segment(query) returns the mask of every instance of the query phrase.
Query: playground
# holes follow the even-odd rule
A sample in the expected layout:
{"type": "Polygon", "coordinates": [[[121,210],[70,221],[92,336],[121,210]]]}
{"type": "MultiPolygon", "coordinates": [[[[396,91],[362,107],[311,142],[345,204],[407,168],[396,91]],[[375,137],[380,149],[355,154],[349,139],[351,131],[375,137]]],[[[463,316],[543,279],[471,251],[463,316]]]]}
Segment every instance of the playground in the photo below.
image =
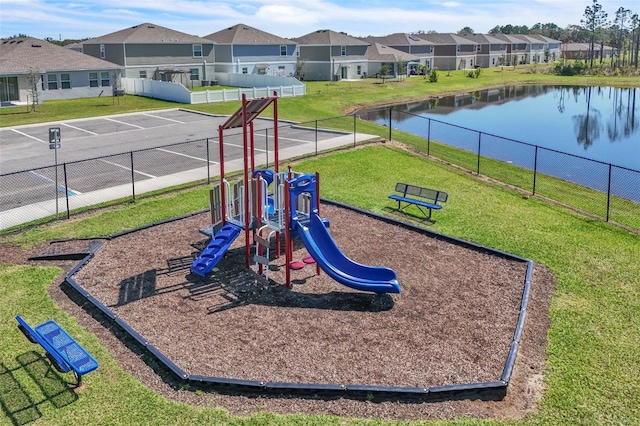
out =
{"type": "MultiPolygon", "coordinates": [[[[237,395],[238,389],[216,396],[216,403],[239,415],[264,410],[285,413],[303,412],[386,418],[444,418],[461,416],[520,417],[534,408],[542,392],[549,300],[555,282],[547,268],[509,255],[391,221],[333,203],[320,202],[320,175],[277,168],[277,133],[275,171],[255,168],[251,120],[275,100],[269,98],[246,104],[219,129],[222,143],[224,128],[244,127],[244,176],[234,182],[226,182],[222,160],[220,184],[210,190],[210,210],[110,238],[73,277],[95,306],[135,331],[128,335],[167,359],[195,384],[200,376],[254,384],[253,393],[237,395]],[[437,388],[468,385],[489,387],[509,382],[508,394],[490,402],[479,400],[481,394],[463,394],[434,404],[401,396],[391,400],[380,389],[413,389],[438,395],[437,388]],[[318,390],[304,396],[290,390],[299,386],[318,390]],[[284,390],[267,396],[258,391],[264,387],[284,390]],[[334,390],[328,397],[319,396],[325,386],[334,390]],[[345,398],[334,391],[355,391],[345,398]],[[355,397],[369,388],[371,395],[355,397]]],[[[85,327],[97,333],[125,369],[162,394],[195,403],[194,396],[175,392],[186,384],[157,366],[133,340],[105,327],[107,319],[87,308],[93,319],[84,318],[85,327]]],[[[52,296],[63,304],[70,305],[60,293],[52,296]]]]}
{"type": "MultiPolygon", "coordinates": [[[[285,288],[284,255],[270,274],[273,285],[256,284],[252,273],[246,269],[241,234],[215,272],[200,280],[188,272],[191,261],[206,240],[198,230],[210,221],[207,213],[135,232],[106,242],[92,260],[75,275],[75,280],[189,374],[193,374],[261,381],[283,381],[305,383],[351,383],[394,386],[430,386],[496,380],[502,372],[517,319],[522,292],[523,264],[421,234],[341,207],[321,204],[322,216],[331,219],[331,235],[346,254],[363,264],[381,264],[396,270],[403,291],[394,295],[359,292],[343,286],[324,273],[317,275],[313,264],[292,272],[292,290],[285,288]]],[[[349,416],[374,415],[386,418],[424,418],[439,410],[486,413],[496,417],[520,415],[535,407],[535,400],[540,397],[549,299],[554,280],[546,267],[535,265],[532,294],[518,360],[508,395],[503,401],[450,401],[424,404],[383,402],[377,404],[341,398],[256,397],[216,394],[215,400],[233,413],[248,414],[264,408],[277,412],[327,412],[349,416]]],[[[198,403],[195,393],[173,392],[171,381],[163,382],[157,371],[152,371],[130,347],[125,347],[106,327],[89,319],[84,324],[99,335],[126,369],[145,383],[172,398],[198,403]]],[[[308,251],[296,244],[293,258],[302,259],[308,251]]]]}

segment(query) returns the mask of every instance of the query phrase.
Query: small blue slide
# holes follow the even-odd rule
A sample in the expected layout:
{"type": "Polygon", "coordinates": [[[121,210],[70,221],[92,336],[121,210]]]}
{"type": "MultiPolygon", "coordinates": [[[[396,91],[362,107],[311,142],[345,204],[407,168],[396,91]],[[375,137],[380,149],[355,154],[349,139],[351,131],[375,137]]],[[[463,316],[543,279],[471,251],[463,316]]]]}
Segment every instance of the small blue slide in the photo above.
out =
{"type": "Polygon", "coordinates": [[[212,271],[214,267],[218,264],[231,245],[239,235],[242,228],[232,223],[226,223],[214,236],[207,246],[193,263],[191,267],[192,272],[203,277],[212,271]]]}
{"type": "Polygon", "coordinates": [[[386,267],[370,266],[359,264],[346,257],[337,246],[318,214],[312,213],[309,221],[305,226],[296,220],[295,230],[309,253],[325,273],[343,285],[359,290],[378,293],[400,293],[400,288],[395,271],[386,267]]]}

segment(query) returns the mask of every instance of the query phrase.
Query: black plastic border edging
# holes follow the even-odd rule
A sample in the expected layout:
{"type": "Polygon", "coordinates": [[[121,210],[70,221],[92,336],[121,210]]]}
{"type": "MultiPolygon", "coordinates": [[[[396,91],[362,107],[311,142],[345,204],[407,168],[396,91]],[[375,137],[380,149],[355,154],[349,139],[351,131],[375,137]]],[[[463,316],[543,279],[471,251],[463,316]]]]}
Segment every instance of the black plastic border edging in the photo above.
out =
{"type": "MultiPolygon", "coordinates": [[[[524,327],[533,271],[533,261],[501,251],[419,227],[415,225],[376,214],[372,212],[327,199],[320,199],[325,203],[337,206],[363,214],[391,224],[399,225],[418,232],[475,250],[486,251],[499,256],[523,262],[527,262],[527,266],[518,321],[502,375],[500,381],[437,386],[427,388],[391,386],[327,384],[318,383],[266,382],[219,377],[196,375],[189,375],[149,342],[125,321],[94,297],[73,279],[74,275],[86,264],[101,247],[102,243],[91,253],[83,258],[65,277],[65,281],[89,302],[102,312],[131,337],[152,354],[156,359],[181,380],[196,384],[203,384],[226,388],[232,388],[236,391],[243,390],[257,392],[269,392],[299,394],[325,394],[336,396],[368,397],[372,395],[384,398],[389,397],[418,398],[422,400],[475,399],[501,400],[506,396],[508,384],[514,368],[520,341],[524,327]]],[[[107,236],[109,240],[141,230],[204,213],[207,209],[107,236]]]]}

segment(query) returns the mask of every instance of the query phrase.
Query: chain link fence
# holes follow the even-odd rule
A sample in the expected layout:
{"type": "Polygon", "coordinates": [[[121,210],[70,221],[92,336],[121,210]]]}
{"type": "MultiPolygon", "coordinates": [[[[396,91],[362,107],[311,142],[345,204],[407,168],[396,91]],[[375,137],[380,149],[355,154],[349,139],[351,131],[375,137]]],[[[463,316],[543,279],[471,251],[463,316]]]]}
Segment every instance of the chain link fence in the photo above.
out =
{"type": "MultiPolygon", "coordinates": [[[[0,230],[21,228],[35,221],[45,221],[54,218],[69,218],[72,214],[103,203],[135,201],[141,194],[173,187],[195,186],[204,183],[211,184],[212,178],[219,176],[220,154],[219,137],[215,135],[207,138],[175,143],[83,160],[3,174],[0,175],[0,230]]],[[[248,144],[254,144],[256,166],[273,167],[275,156],[274,140],[278,131],[278,149],[281,159],[316,155],[321,151],[358,143],[355,131],[355,116],[340,116],[302,123],[287,123],[274,128],[255,129],[253,139],[248,138],[248,144]]],[[[224,159],[227,173],[243,169],[243,139],[242,129],[232,129],[224,133],[224,159]]]]}
{"type": "Polygon", "coordinates": [[[366,111],[361,114],[380,122],[385,122],[388,129],[388,138],[392,139],[393,123],[416,117],[420,118],[419,124],[403,130],[419,137],[423,140],[416,148],[442,160],[522,189],[567,205],[590,214],[640,231],[640,171],[601,162],[574,155],[455,125],[391,107],[373,111],[366,111]]]}
{"type": "MultiPolygon", "coordinates": [[[[219,141],[217,136],[95,158],[0,175],[0,215],[3,219],[0,229],[18,229],[33,221],[64,217],[92,206],[117,200],[134,201],[140,194],[172,187],[208,183],[219,174],[219,141]],[[8,222],[5,213],[19,212],[19,221],[8,222]]],[[[549,198],[602,218],[639,230],[640,226],[640,171],[620,167],[427,118],[422,117],[425,125],[410,131],[423,139],[417,148],[432,156],[541,196],[549,198]]],[[[388,126],[380,126],[363,119],[363,112],[300,123],[289,123],[278,127],[255,130],[253,140],[257,166],[274,166],[274,133],[278,132],[280,160],[316,155],[321,151],[347,146],[356,146],[359,141],[373,136],[392,139],[392,118],[412,113],[390,109],[379,110],[378,114],[389,114],[388,126]]],[[[243,132],[239,129],[224,135],[224,161],[235,163],[235,170],[242,170],[243,132]]]]}

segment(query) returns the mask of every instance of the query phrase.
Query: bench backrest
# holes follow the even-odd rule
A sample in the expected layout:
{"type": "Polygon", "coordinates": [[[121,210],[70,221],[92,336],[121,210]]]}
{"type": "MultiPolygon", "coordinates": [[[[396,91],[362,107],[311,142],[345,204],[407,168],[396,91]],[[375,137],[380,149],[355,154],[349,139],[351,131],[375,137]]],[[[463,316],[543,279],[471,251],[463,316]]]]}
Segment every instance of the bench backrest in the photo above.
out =
{"type": "Polygon", "coordinates": [[[404,197],[411,196],[420,197],[426,199],[433,200],[436,204],[439,202],[446,202],[448,198],[447,192],[417,186],[404,183],[397,183],[395,189],[396,192],[402,193],[404,197]]]}

